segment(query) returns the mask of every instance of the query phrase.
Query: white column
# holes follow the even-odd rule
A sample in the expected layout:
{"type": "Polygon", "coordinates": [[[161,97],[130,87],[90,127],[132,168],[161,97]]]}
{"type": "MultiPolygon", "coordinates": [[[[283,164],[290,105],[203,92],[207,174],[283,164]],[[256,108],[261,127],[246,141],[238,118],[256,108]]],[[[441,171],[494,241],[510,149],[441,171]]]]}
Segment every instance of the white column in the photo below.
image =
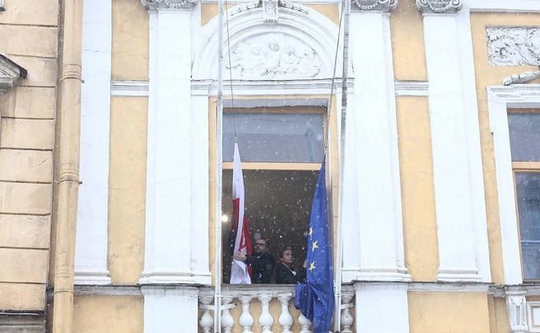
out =
{"type": "Polygon", "coordinates": [[[409,280],[404,263],[401,194],[399,172],[398,143],[391,41],[389,22],[389,14],[381,11],[363,12],[353,10],[350,19],[350,54],[354,67],[354,99],[349,105],[346,132],[346,149],[344,181],[343,210],[341,219],[343,234],[343,281],[348,282],[356,280],[409,280]]]}
{"type": "Polygon", "coordinates": [[[468,153],[471,145],[479,144],[479,134],[469,138],[470,133],[467,124],[462,78],[466,73],[462,71],[460,60],[458,26],[455,14],[438,14],[424,13],[424,30],[429,89],[429,101],[434,177],[437,223],[439,251],[439,270],[437,280],[442,281],[482,281],[476,260],[475,237],[475,226],[473,208],[476,199],[471,192],[471,177],[479,175],[475,171],[481,165],[471,165],[468,153]]]}
{"type": "Polygon", "coordinates": [[[109,169],[110,99],[111,57],[112,22],[112,5],[111,0],[97,0],[84,2],[83,21],[83,38],[82,75],[84,82],[82,86],[81,109],[82,114],[81,129],[81,154],[80,177],[82,184],[79,191],[75,259],[75,284],[107,284],[111,282],[107,266],[108,242],[108,187],[109,169]]]}
{"type": "Polygon", "coordinates": [[[482,278],[483,282],[491,282],[491,272],[489,252],[489,243],[487,230],[487,222],[482,159],[479,118],[477,98],[472,35],[470,30],[471,28],[470,13],[468,8],[465,8],[456,15],[460,47],[460,67],[462,70],[461,76],[463,84],[462,88],[464,101],[464,110],[469,110],[463,113],[464,119],[465,132],[467,137],[467,150],[470,172],[469,181],[471,200],[472,215],[474,230],[474,242],[477,267],[482,278]]]}
{"type": "Polygon", "coordinates": [[[142,286],[141,288],[144,298],[144,333],[183,332],[198,332],[198,289],[193,287],[176,287],[142,286]]]}
{"type": "Polygon", "coordinates": [[[409,332],[409,324],[407,288],[407,284],[357,283],[355,285],[356,292],[355,299],[355,318],[356,332],[369,333],[389,332],[398,333],[405,333],[409,332]]]}
{"type": "MultiPolygon", "coordinates": [[[[193,162],[192,133],[201,129],[194,128],[191,101],[191,19],[192,11],[191,3],[185,8],[156,7],[156,11],[150,11],[150,58],[148,156],[147,187],[147,209],[146,232],[145,267],[139,283],[200,283],[193,273],[192,260],[192,242],[199,241],[191,238],[198,233],[190,229],[192,224],[206,221],[194,221],[192,202],[193,198],[192,187],[202,183],[192,183],[193,175],[192,167],[200,165],[200,161],[193,162]]],[[[204,283],[209,282],[209,272],[203,272],[206,274],[204,283]]]]}
{"type": "MultiPolygon", "coordinates": [[[[199,153],[208,150],[208,89],[204,92],[191,93],[191,38],[193,25],[200,12],[192,9],[193,2],[185,2],[186,8],[169,8],[162,4],[163,8],[155,4],[147,5],[151,7],[150,16],[150,64],[149,109],[147,188],[147,209],[145,265],[141,283],[187,283],[208,284],[212,281],[209,270],[208,241],[208,155],[199,153]]],[[[177,4],[171,7],[182,7],[177,4]]]]}
{"type": "Polygon", "coordinates": [[[204,93],[198,96],[195,91],[192,94],[192,127],[192,147],[191,166],[192,170],[191,187],[191,218],[189,222],[191,223],[191,239],[196,241],[191,241],[191,253],[192,273],[195,279],[198,284],[211,284],[211,279],[209,257],[209,222],[210,218],[209,213],[209,173],[208,169],[209,161],[209,154],[200,152],[207,152],[210,144],[208,130],[209,126],[208,101],[208,88],[204,93]]]}

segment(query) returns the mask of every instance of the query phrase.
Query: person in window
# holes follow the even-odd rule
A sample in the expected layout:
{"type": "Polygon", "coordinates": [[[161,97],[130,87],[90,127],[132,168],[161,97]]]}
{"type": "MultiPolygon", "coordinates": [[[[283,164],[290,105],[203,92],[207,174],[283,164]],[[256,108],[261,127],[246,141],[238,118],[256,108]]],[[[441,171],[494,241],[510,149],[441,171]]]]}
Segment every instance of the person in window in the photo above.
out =
{"type": "Polygon", "coordinates": [[[303,282],[306,276],[304,269],[295,270],[294,265],[294,259],[293,254],[291,249],[287,247],[280,252],[280,262],[276,265],[275,274],[276,283],[281,284],[295,284],[303,282]]]}
{"type": "Polygon", "coordinates": [[[254,255],[250,256],[246,256],[244,253],[238,252],[234,255],[234,259],[239,260],[244,262],[252,267],[252,275],[251,282],[259,284],[262,283],[271,283],[273,272],[275,265],[275,260],[273,256],[268,253],[269,247],[268,240],[265,238],[259,238],[255,240],[255,246],[254,255]]]}

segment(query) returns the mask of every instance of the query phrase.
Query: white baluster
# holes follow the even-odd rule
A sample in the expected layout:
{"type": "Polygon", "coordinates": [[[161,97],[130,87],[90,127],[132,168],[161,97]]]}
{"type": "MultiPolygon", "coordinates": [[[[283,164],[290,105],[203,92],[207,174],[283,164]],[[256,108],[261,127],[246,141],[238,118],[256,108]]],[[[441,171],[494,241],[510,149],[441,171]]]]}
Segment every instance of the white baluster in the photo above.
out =
{"type": "Polygon", "coordinates": [[[278,298],[281,304],[281,313],[279,317],[279,322],[282,328],[282,333],[291,333],[290,329],[293,323],[293,318],[290,312],[289,311],[289,302],[292,296],[291,292],[286,294],[282,294],[278,295],[278,298]]]}
{"type": "Polygon", "coordinates": [[[210,303],[212,302],[213,298],[212,296],[203,296],[199,298],[199,300],[201,304],[200,308],[203,309],[203,313],[200,319],[199,324],[203,331],[203,333],[208,333],[212,332],[213,324],[214,322],[212,317],[209,312],[210,312],[210,303]]]}
{"type": "Polygon", "coordinates": [[[249,307],[252,296],[251,296],[244,295],[239,297],[240,302],[241,300],[242,308],[242,313],[239,319],[239,322],[242,328],[244,333],[252,333],[252,328],[254,321],[253,317],[250,312],[249,307]]]}
{"type": "Polygon", "coordinates": [[[353,306],[351,302],[353,297],[353,293],[343,293],[342,295],[342,299],[343,303],[341,307],[342,308],[341,321],[341,332],[344,333],[352,333],[351,327],[354,319],[350,312],[349,308],[353,306]]]}
{"type": "Polygon", "coordinates": [[[262,311],[259,320],[262,330],[263,333],[272,333],[271,329],[273,322],[273,318],[269,310],[269,303],[271,299],[271,295],[269,294],[262,294],[257,296],[261,304],[262,311]]]}
{"type": "Polygon", "coordinates": [[[232,301],[232,297],[222,297],[223,301],[223,308],[221,321],[221,325],[223,329],[223,333],[231,333],[232,331],[232,327],[234,323],[234,319],[230,313],[230,308],[235,306],[233,305],[235,304],[230,304],[232,301]]]}
{"type": "Polygon", "coordinates": [[[301,312],[299,318],[299,323],[301,327],[301,329],[300,333],[312,333],[310,329],[311,323],[311,321],[305,317],[301,312]]]}

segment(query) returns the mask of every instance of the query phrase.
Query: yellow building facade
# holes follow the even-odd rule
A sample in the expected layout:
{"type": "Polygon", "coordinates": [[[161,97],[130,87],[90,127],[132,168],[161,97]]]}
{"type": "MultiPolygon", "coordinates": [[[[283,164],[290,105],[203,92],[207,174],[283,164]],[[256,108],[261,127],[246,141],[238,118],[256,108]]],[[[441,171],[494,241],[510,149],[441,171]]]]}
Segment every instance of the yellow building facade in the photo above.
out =
{"type": "Polygon", "coordinates": [[[324,157],[328,161],[337,308],[332,332],[434,333],[540,332],[540,234],[537,230],[540,217],[540,92],[538,62],[540,55],[540,3],[534,0],[355,0],[347,10],[340,1],[327,0],[218,2],[213,0],[124,0],[62,1],[6,0],[0,2],[0,146],[0,304],[0,332],[100,333],[223,332],[312,332],[311,323],[294,308],[294,285],[229,285],[230,255],[226,246],[231,225],[222,218],[231,214],[232,142],[239,142],[246,187],[246,214],[250,219],[253,237],[270,237],[272,255],[290,245],[300,264],[305,258],[305,235],[317,172],[324,157]]]}

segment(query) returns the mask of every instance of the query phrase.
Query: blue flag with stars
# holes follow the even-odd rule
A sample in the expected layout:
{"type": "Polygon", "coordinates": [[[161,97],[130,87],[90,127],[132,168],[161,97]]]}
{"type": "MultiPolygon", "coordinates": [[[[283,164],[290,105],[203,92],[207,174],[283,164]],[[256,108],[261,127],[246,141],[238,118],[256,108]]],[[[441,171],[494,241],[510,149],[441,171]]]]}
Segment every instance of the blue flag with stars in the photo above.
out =
{"type": "Polygon", "coordinates": [[[306,266],[307,279],[306,283],[298,284],[295,291],[295,307],[301,311],[303,315],[312,322],[314,333],[328,333],[331,325],[334,308],[333,274],[332,253],[329,240],[327,208],[327,202],[325,176],[325,162],[323,162],[319,173],[313,201],[310,219],[309,230],[307,238],[307,255],[306,266]]]}

